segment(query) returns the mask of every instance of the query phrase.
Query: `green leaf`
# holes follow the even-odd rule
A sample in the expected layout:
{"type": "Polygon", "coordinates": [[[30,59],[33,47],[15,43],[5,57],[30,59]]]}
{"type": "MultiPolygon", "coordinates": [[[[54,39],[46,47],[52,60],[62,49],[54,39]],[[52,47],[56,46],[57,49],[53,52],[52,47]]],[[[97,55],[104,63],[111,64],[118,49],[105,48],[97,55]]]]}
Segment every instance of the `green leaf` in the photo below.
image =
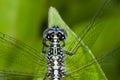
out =
{"type": "MultiPolygon", "coordinates": [[[[88,49],[90,48],[86,45],[85,44],[82,40],[81,42],[82,46],[77,52],[74,56],[66,56],[66,70],[68,75],[64,77],[66,78],[63,79],[68,80],[73,80],[71,79],[80,80],[107,80],[105,76],[105,75],[100,67],[100,66],[95,59],[95,58],[91,50],[92,49],[88,49]],[[93,60],[95,61],[93,61],[94,63],[94,64],[89,61],[93,60]],[[86,65],[87,64],[89,65],[86,65]]],[[[58,26],[66,30],[68,34],[68,38],[65,43],[66,43],[66,45],[65,49],[67,50],[70,46],[71,42],[72,43],[75,39],[77,43],[79,40],[76,35],[65,23],[60,16],[56,9],[52,7],[50,7],[49,13],[49,17],[48,21],[49,23],[49,27],[56,26],[58,26]]],[[[72,48],[73,48],[77,45],[74,46],[73,44],[72,48]]]]}

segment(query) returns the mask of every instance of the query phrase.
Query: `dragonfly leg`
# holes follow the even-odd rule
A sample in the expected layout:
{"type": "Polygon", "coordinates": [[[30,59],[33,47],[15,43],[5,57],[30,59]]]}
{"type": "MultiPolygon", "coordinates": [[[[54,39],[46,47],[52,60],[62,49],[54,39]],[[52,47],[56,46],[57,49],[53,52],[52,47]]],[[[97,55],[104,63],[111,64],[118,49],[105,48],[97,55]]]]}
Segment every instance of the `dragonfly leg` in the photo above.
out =
{"type": "Polygon", "coordinates": [[[42,53],[46,53],[47,49],[46,51],[46,47],[49,47],[48,43],[47,45],[47,40],[45,39],[43,39],[43,44],[42,53]]]}
{"type": "Polygon", "coordinates": [[[72,52],[64,51],[65,53],[66,54],[70,56],[73,56],[74,54],[72,52]]]}
{"type": "Polygon", "coordinates": [[[70,74],[66,74],[67,77],[70,77],[70,79],[75,80],[75,78],[70,74]]]}
{"type": "Polygon", "coordinates": [[[46,50],[44,45],[43,44],[42,53],[46,53],[46,50]]]}
{"type": "Polygon", "coordinates": [[[46,80],[47,76],[47,73],[46,73],[43,79],[44,80],[46,80]]]}
{"type": "Polygon", "coordinates": [[[62,41],[63,42],[62,47],[65,47],[65,43],[66,42],[62,41]]]}

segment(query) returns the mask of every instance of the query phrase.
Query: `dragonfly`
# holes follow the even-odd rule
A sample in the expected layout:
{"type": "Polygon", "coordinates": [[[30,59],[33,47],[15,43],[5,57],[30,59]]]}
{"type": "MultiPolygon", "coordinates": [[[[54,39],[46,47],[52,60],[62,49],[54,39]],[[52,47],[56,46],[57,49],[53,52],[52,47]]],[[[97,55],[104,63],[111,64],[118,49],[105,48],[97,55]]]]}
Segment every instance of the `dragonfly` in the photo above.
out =
{"type": "MultiPolygon", "coordinates": [[[[48,65],[46,59],[46,55],[40,54],[40,51],[38,51],[30,46],[21,41],[14,38],[6,34],[2,33],[0,33],[0,45],[2,46],[0,49],[0,61],[2,65],[1,67],[0,65],[0,79],[3,80],[49,80],[49,73],[47,73],[47,69],[46,66],[48,65]]],[[[102,12],[105,6],[109,4],[110,0],[105,0],[101,6],[98,10],[95,15],[89,23],[81,32],[78,36],[76,36],[74,40],[70,42],[69,47],[68,46],[65,50],[65,54],[63,55],[67,54],[66,58],[61,60],[64,62],[64,61],[66,62],[65,67],[63,63],[63,67],[64,66],[66,70],[64,70],[59,71],[64,73],[61,73],[61,77],[57,77],[59,76],[56,77],[61,79],[59,80],[79,80],[83,78],[79,77],[80,76],[84,77],[89,76],[87,75],[93,76],[94,74],[85,73],[86,71],[91,72],[91,69],[95,70],[93,69],[99,66],[98,65],[97,61],[99,61],[101,62],[105,56],[109,55],[120,48],[119,46],[113,49],[109,52],[104,55],[95,58],[89,55],[92,53],[90,49],[88,47],[83,41],[86,37],[86,36],[91,30],[95,28],[95,24],[97,17],[98,19],[101,12],[102,12]],[[85,57],[86,57],[89,59],[85,61],[82,61],[85,57]],[[79,64],[78,60],[81,58],[83,58],[80,62],[79,64]],[[69,63],[76,63],[75,65],[71,64],[69,63]],[[88,58],[90,57],[92,57],[92,58],[88,58]],[[85,56],[83,55],[86,54],[85,56]],[[83,53],[85,54],[82,54],[83,53]],[[64,78],[61,78],[62,77],[64,78]]],[[[66,38],[67,36],[67,30],[61,28],[63,26],[55,25],[61,27],[60,30],[61,30],[61,34],[62,34],[66,35],[63,37],[66,38]]],[[[50,44],[43,40],[43,52],[44,53],[48,50],[44,50],[45,49],[44,47],[46,44],[50,44]]],[[[61,44],[62,44],[62,47],[66,46],[68,44],[63,40],[61,44]],[[66,43],[66,45],[64,44],[66,43]]],[[[98,72],[102,72],[102,70],[98,70],[98,72]]],[[[94,77],[91,79],[89,80],[94,80],[94,77]]],[[[46,30],[48,32],[50,28],[46,30]]],[[[43,33],[44,36],[43,37],[47,34],[43,33]]],[[[102,76],[104,76],[104,74],[99,75],[102,76]]],[[[71,34],[75,34],[73,33],[71,32],[71,34]]],[[[97,75],[97,71],[95,71],[96,73],[97,75]]],[[[69,34],[68,36],[69,39],[69,34]]],[[[52,25],[51,27],[53,27],[52,25]]],[[[48,53],[47,55],[49,55],[48,53]]],[[[101,78],[99,79],[101,80],[101,78]]],[[[53,78],[52,80],[54,80],[53,78]]]]}

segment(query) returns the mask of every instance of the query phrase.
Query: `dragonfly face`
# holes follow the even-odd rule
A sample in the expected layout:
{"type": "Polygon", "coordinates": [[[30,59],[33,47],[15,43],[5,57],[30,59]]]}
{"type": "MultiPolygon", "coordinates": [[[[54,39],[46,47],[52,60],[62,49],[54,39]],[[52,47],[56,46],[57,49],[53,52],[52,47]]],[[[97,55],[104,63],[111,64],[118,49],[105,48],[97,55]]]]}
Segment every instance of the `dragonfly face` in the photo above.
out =
{"type": "Polygon", "coordinates": [[[61,29],[61,28],[57,26],[53,26],[52,28],[49,28],[44,31],[43,35],[44,39],[49,40],[47,41],[53,42],[56,38],[57,42],[64,41],[67,37],[67,32],[63,29],[61,29]]]}

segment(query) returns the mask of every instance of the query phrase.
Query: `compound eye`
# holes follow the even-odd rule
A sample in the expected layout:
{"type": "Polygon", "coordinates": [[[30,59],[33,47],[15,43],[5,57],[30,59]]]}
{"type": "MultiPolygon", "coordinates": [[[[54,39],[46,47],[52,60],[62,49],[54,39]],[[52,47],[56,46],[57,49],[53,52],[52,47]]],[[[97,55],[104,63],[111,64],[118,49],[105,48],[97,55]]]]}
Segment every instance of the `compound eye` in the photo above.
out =
{"type": "Polygon", "coordinates": [[[49,34],[48,36],[46,36],[47,39],[51,39],[50,38],[49,34]]]}
{"type": "Polygon", "coordinates": [[[62,37],[63,41],[65,38],[64,34],[62,37]]]}
{"type": "Polygon", "coordinates": [[[63,34],[59,32],[57,35],[59,39],[60,40],[64,40],[65,38],[64,34],[63,34]]]}
{"type": "Polygon", "coordinates": [[[46,35],[46,39],[51,40],[53,39],[54,35],[54,33],[50,33],[46,35]]]}
{"type": "Polygon", "coordinates": [[[66,39],[67,37],[67,32],[63,29],[62,28],[59,32],[61,33],[61,39],[66,39]]]}
{"type": "Polygon", "coordinates": [[[60,38],[62,35],[61,33],[58,33],[57,36],[58,37],[60,38]]]}
{"type": "Polygon", "coordinates": [[[52,28],[47,28],[43,33],[43,37],[47,39],[50,39],[51,38],[51,34],[54,32],[52,28]]]}
{"type": "Polygon", "coordinates": [[[50,34],[50,37],[53,38],[54,37],[54,33],[50,34]]]}

